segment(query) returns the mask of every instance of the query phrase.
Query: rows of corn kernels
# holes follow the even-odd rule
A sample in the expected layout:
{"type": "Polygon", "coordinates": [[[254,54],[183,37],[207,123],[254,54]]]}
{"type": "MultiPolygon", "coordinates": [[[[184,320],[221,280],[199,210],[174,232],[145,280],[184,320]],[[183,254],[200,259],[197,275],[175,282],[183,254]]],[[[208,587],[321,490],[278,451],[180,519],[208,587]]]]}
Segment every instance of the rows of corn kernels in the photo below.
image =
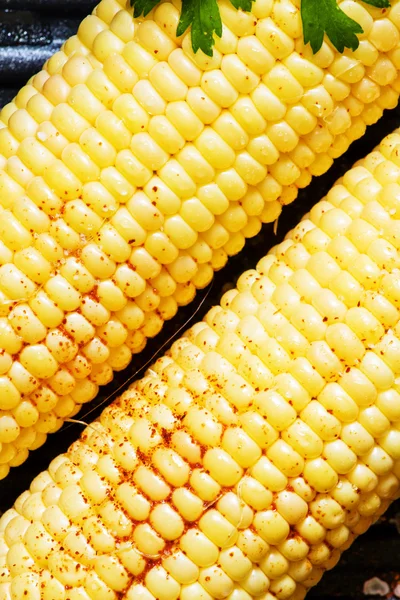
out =
{"type": "Polygon", "coordinates": [[[78,31],[1,113],[0,130],[0,350],[0,477],[25,460],[29,450],[39,447],[47,436],[97,394],[98,386],[110,382],[114,370],[122,369],[176,311],[178,305],[190,302],[197,289],[209,284],[214,270],[222,267],[266,221],[273,221],[311,177],[325,172],[334,160],[380,116],[384,108],[396,105],[400,86],[398,74],[400,3],[395,0],[389,12],[346,0],[340,6],[361,23],[365,32],[357,52],[338,55],[327,42],[315,57],[303,44],[298,0],[256,0],[251,14],[238,13],[228,1],[219,3],[225,30],[211,58],[191,51],[189,34],[175,39],[179,8],[168,1],[161,4],[144,20],[134,20],[125,0],[102,0],[94,13],[83,22],[78,31]]]}
{"type": "Polygon", "coordinates": [[[243,274],[234,290],[181,340],[95,422],[67,452],[55,459],[0,521],[0,599],[10,600],[115,600],[120,597],[129,600],[302,600],[308,588],[316,584],[326,570],[334,566],[345,549],[378,518],[399,491],[400,465],[400,401],[398,375],[400,368],[400,277],[398,272],[400,239],[400,133],[396,133],[343,178],[279,246],[260,262],[257,269],[243,274]]]}

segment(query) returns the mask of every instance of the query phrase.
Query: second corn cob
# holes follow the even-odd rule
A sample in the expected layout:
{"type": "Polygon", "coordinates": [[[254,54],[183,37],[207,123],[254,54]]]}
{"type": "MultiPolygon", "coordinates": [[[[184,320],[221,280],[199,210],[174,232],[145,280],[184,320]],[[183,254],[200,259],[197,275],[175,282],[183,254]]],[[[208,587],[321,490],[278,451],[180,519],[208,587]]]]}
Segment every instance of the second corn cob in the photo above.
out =
{"type": "Polygon", "coordinates": [[[220,303],[184,337],[94,423],[68,451],[54,460],[0,520],[0,600],[302,600],[308,589],[318,582],[326,569],[334,568],[342,552],[380,516],[400,490],[400,226],[400,133],[388,136],[376,151],[350,170],[283,242],[239,279],[237,289],[227,292],[220,303]]]}
{"type": "Polygon", "coordinates": [[[127,0],[102,0],[93,15],[84,20],[78,31],[0,114],[0,447],[0,478],[6,475],[10,466],[17,466],[54,431],[97,394],[98,386],[109,382],[115,370],[122,369],[175,312],[194,297],[195,289],[205,287],[219,268],[260,230],[261,223],[276,220],[281,210],[313,176],[320,174],[388,108],[396,105],[400,88],[399,1],[394,0],[388,12],[349,0],[340,3],[341,8],[363,25],[364,34],[357,52],[339,55],[327,41],[315,57],[303,43],[298,0],[256,0],[251,13],[237,12],[229,2],[219,2],[224,28],[212,58],[191,51],[190,36],[174,37],[180,11],[171,1],[160,4],[146,19],[133,19],[127,0]]]}

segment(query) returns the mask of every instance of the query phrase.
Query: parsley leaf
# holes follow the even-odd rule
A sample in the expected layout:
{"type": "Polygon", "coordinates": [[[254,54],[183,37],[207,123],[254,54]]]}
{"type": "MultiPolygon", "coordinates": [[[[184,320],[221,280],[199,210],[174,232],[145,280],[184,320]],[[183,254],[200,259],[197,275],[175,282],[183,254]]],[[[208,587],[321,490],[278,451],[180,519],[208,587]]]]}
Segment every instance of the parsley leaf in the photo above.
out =
{"type": "Polygon", "coordinates": [[[216,0],[183,0],[182,3],[181,15],[177,30],[177,35],[180,36],[191,26],[192,51],[197,52],[200,48],[207,56],[212,56],[213,52],[214,38],[214,32],[218,37],[222,37],[222,23],[219,8],[216,0]]]}
{"type": "MultiPolygon", "coordinates": [[[[222,34],[222,23],[219,8],[216,0],[182,0],[180,20],[177,29],[177,35],[182,36],[190,26],[193,52],[197,52],[200,48],[207,56],[212,56],[214,43],[214,34],[221,38],[222,34]]],[[[130,0],[131,5],[134,7],[134,17],[145,16],[159,3],[159,0],[130,0]]],[[[240,9],[244,11],[251,11],[252,5],[255,0],[231,0],[231,2],[236,9],[240,9]]]]}
{"type": "Polygon", "coordinates": [[[256,0],[231,0],[232,5],[236,8],[245,11],[249,12],[252,8],[252,3],[256,0]]]}
{"type": "Polygon", "coordinates": [[[134,8],[134,17],[137,18],[142,15],[146,16],[159,2],[159,0],[130,0],[131,4],[134,8]]]}
{"type": "Polygon", "coordinates": [[[314,53],[318,52],[322,45],[325,32],[337,51],[342,53],[346,47],[356,51],[359,44],[357,34],[363,33],[362,27],[355,21],[346,15],[340,8],[336,0],[301,0],[301,14],[303,23],[304,39],[306,45],[309,41],[314,53]]]}
{"type": "Polygon", "coordinates": [[[379,8],[389,8],[390,6],[390,1],[388,0],[363,0],[365,3],[373,6],[379,8]]]}
{"type": "MultiPolygon", "coordinates": [[[[346,47],[354,51],[359,47],[358,35],[364,32],[359,23],[349,17],[340,7],[337,0],[301,0],[301,15],[303,26],[304,42],[310,44],[314,53],[319,52],[326,34],[335,48],[342,53],[346,47]]],[[[215,41],[214,36],[222,37],[222,23],[218,4],[218,0],[182,0],[181,13],[176,35],[181,36],[191,27],[192,48],[195,53],[200,49],[208,56],[212,56],[215,41]]],[[[134,17],[145,16],[158,4],[160,0],[129,0],[134,9],[134,17]]],[[[238,10],[251,11],[254,0],[230,0],[233,6],[238,10]]],[[[379,8],[388,8],[392,5],[390,0],[359,0],[367,4],[379,8]]]]}

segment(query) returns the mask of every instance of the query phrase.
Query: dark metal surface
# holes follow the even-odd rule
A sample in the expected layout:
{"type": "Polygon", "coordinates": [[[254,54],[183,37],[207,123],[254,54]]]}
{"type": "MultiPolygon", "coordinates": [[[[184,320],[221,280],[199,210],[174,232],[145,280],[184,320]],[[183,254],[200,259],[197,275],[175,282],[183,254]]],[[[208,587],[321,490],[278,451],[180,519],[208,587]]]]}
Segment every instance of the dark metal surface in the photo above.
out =
{"type": "Polygon", "coordinates": [[[26,10],[36,11],[40,13],[51,13],[57,16],[67,14],[76,17],[82,16],[83,17],[90,12],[95,4],[94,0],[0,0],[0,10],[26,10]]]}
{"type": "MultiPolygon", "coordinates": [[[[370,128],[364,138],[354,144],[346,155],[336,160],[331,170],[322,177],[315,179],[307,189],[301,192],[296,202],[285,209],[279,221],[278,235],[274,236],[271,226],[265,226],[259,236],[247,242],[245,250],[239,255],[231,259],[227,267],[216,275],[212,289],[201,292],[191,305],[181,310],[175,319],[165,325],[160,335],[149,342],[145,351],[136,357],[125,372],[117,375],[112,383],[101,391],[99,396],[90,407],[90,417],[84,409],[77,418],[91,420],[101,412],[101,405],[129,378],[143,367],[164,344],[168,345],[171,337],[192,318],[199,320],[210,307],[219,300],[223,287],[235,282],[237,278],[245,269],[254,267],[258,259],[265,254],[272,245],[280,241],[310,207],[323,197],[337,179],[357,160],[373,149],[385,135],[400,125],[400,108],[386,114],[378,124],[370,128]]],[[[0,106],[10,101],[21,86],[61,44],[64,39],[75,32],[79,19],[93,7],[93,2],[85,0],[66,0],[62,6],[59,0],[0,0],[0,106]]],[[[344,556],[337,567],[331,572],[326,574],[316,589],[307,596],[316,600],[339,598],[353,600],[362,598],[363,581],[375,575],[387,581],[393,589],[400,574],[400,536],[394,522],[394,516],[400,509],[400,503],[396,503],[383,520],[360,538],[344,556]]],[[[82,426],[67,424],[61,431],[50,437],[44,447],[34,452],[23,466],[13,470],[5,481],[0,482],[0,513],[10,507],[17,496],[27,488],[34,476],[47,467],[50,460],[66,449],[82,430],[82,426]]]]}
{"type": "Polygon", "coordinates": [[[39,70],[46,60],[58,50],[65,39],[69,37],[76,29],[79,23],[78,19],[68,20],[46,16],[41,18],[33,13],[20,11],[10,12],[2,11],[0,15],[0,81],[10,84],[20,84],[29,78],[31,74],[39,70]],[[18,19],[17,25],[14,19],[18,19]]]}
{"type": "Polygon", "coordinates": [[[4,105],[15,92],[34,72],[38,71],[46,60],[56,52],[64,41],[77,30],[80,20],[91,11],[95,4],[92,0],[69,0],[65,2],[58,0],[0,0],[0,104],[4,105]]]}

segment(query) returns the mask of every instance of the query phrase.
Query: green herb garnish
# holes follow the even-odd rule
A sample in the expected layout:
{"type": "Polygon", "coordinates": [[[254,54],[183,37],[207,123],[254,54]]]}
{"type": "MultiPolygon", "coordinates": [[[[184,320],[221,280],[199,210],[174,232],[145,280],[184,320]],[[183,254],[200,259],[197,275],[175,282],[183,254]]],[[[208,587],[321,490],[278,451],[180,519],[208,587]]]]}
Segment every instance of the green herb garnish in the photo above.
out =
{"type": "Polygon", "coordinates": [[[146,16],[159,2],[159,0],[131,0],[131,4],[134,8],[134,17],[137,18],[141,16],[141,15],[146,16]]]}
{"type": "MultiPolygon", "coordinates": [[[[314,54],[321,48],[325,33],[336,48],[341,54],[345,48],[349,48],[354,51],[359,47],[359,41],[357,34],[363,34],[363,28],[355,21],[346,15],[344,11],[340,9],[337,0],[301,0],[301,14],[303,25],[304,39],[305,43],[310,43],[314,54]]],[[[379,8],[383,8],[390,7],[390,2],[387,0],[365,0],[366,3],[379,8]]]]}
{"type": "MultiPolygon", "coordinates": [[[[364,33],[362,27],[341,10],[336,0],[301,0],[301,13],[305,44],[309,43],[314,53],[318,52],[322,45],[325,34],[337,50],[342,53],[346,47],[355,51],[359,44],[358,34],[364,33]]],[[[212,56],[215,36],[222,37],[222,24],[217,0],[182,0],[181,15],[177,30],[177,35],[183,35],[191,26],[191,33],[192,45],[194,52],[201,50],[208,56],[212,56]]],[[[134,10],[134,17],[146,15],[158,4],[159,0],[130,0],[134,10]]],[[[237,10],[250,11],[254,0],[230,0],[237,10]]],[[[367,4],[380,8],[390,8],[390,0],[362,0],[367,4]]]]}
{"type": "Polygon", "coordinates": [[[214,43],[214,34],[221,38],[222,34],[222,23],[219,8],[216,0],[182,0],[182,4],[181,15],[177,30],[177,35],[182,35],[191,25],[191,35],[193,51],[196,52],[200,49],[208,56],[212,56],[212,50],[214,43]]]}
{"type": "Polygon", "coordinates": [[[388,0],[363,0],[364,2],[365,3],[373,6],[379,8],[389,8],[390,6],[390,1],[388,0]]]}

